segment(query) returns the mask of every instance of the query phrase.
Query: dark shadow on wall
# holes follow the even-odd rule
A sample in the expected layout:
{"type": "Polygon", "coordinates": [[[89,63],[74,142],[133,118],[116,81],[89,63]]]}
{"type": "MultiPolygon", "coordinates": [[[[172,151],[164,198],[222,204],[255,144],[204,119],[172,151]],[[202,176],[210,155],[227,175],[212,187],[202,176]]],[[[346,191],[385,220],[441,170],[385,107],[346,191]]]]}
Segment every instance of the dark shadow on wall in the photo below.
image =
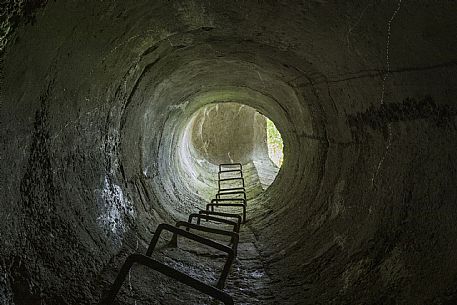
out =
{"type": "Polygon", "coordinates": [[[371,106],[366,111],[347,116],[347,121],[351,129],[352,134],[354,138],[359,139],[367,132],[366,126],[374,130],[382,130],[384,134],[387,134],[387,124],[392,123],[406,121],[410,121],[422,119],[430,119],[435,123],[437,127],[445,127],[454,122],[451,118],[457,115],[457,106],[445,105],[437,105],[431,96],[426,96],[422,99],[418,100],[409,97],[398,103],[386,103],[376,107],[371,106]]]}

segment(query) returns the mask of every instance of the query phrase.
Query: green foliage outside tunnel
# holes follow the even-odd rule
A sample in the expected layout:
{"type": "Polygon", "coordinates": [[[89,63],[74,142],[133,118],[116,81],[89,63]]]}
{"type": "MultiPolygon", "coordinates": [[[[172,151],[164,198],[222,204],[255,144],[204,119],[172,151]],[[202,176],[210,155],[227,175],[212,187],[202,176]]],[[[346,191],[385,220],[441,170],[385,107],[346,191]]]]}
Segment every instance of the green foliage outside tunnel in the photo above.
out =
{"type": "Polygon", "coordinates": [[[271,120],[267,119],[267,137],[268,153],[270,158],[273,162],[279,169],[282,165],[283,161],[283,141],[279,131],[271,120]]]}

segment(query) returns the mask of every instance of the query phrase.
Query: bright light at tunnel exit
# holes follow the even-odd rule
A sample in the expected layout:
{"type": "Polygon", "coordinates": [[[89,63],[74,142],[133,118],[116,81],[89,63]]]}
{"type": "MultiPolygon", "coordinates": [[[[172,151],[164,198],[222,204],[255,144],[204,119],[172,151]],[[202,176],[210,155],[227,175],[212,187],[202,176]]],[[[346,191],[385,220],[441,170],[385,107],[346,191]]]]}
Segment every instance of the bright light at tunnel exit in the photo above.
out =
{"type": "Polygon", "coordinates": [[[272,121],[267,118],[267,139],[268,153],[269,157],[278,168],[282,167],[283,159],[283,141],[280,133],[272,121]]]}

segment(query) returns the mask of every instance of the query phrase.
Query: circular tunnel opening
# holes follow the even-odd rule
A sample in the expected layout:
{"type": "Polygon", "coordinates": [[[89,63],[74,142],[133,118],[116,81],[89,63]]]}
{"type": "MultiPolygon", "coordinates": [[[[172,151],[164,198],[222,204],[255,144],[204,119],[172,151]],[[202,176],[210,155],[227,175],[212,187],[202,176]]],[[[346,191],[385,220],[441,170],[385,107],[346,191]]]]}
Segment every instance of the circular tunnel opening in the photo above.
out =
{"type": "MultiPolygon", "coordinates": [[[[192,114],[186,125],[178,146],[178,159],[181,166],[193,179],[189,180],[188,187],[194,189],[196,194],[203,198],[208,199],[212,198],[217,187],[217,172],[219,164],[228,163],[242,163],[246,176],[246,185],[249,198],[253,199],[268,188],[274,181],[280,169],[282,163],[283,145],[281,135],[272,121],[254,108],[244,104],[233,102],[222,102],[204,105],[192,114]]],[[[235,180],[234,184],[240,182],[235,180]]]]}
{"type": "MultiPolygon", "coordinates": [[[[204,208],[205,202],[212,199],[217,191],[218,163],[240,162],[248,166],[242,168],[247,171],[246,189],[249,203],[248,212],[254,222],[262,216],[290,203],[282,197],[301,180],[296,173],[309,172],[312,168],[311,163],[317,151],[315,145],[302,143],[305,135],[314,133],[314,129],[321,125],[314,121],[307,104],[294,88],[263,66],[271,67],[272,71],[283,68],[267,56],[268,64],[264,62],[254,63],[235,58],[223,59],[217,58],[175,62],[176,54],[172,53],[156,64],[155,69],[158,74],[145,71],[132,96],[132,101],[125,110],[122,132],[122,164],[126,177],[140,177],[158,200],[164,219],[178,220],[198,209],[204,208]],[[277,146],[285,161],[280,167],[273,162],[268,149],[273,143],[276,138],[277,146]],[[225,112],[227,117],[214,118],[231,104],[235,108],[225,112]],[[227,144],[216,146],[224,136],[227,144]],[[235,131],[243,135],[238,137],[230,135],[235,131]],[[250,172],[256,183],[250,182],[250,172]],[[165,77],[159,79],[154,75],[161,75],[165,77]],[[242,130],[249,125],[249,131],[242,130]],[[238,149],[226,148],[232,145],[238,149]]],[[[196,49],[185,49],[180,56],[196,56],[196,49]]],[[[204,45],[197,49],[203,56],[209,52],[204,45]]]]}

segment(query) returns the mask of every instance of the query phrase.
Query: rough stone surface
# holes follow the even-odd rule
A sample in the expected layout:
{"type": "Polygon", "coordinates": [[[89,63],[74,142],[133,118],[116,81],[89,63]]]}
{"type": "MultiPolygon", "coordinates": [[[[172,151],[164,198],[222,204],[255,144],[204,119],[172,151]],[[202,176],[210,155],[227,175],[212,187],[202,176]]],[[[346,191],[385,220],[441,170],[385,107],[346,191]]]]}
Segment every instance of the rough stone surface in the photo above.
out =
{"type": "MultiPolygon", "coordinates": [[[[284,138],[285,161],[273,184],[259,195],[261,187],[249,204],[249,221],[242,234],[242,251],[227,288],[244,304],[457,304],[457,207],[456,115],[457,79],[456,1],[373,1],[206,1],[202,0],[150,1],[121,1],[2,1],[1,31],[0,149],[1,153],[0,248],[0,303],[20,305],[95,304],[128,253],[144,250],[159,222],[171,223],[202,206],[211,190],[215,169],[208,161],[187,163],[180,155],[188,122],[199,108],[214,102],[234,102],[246,104],[272,119],[284,138]],[[36,3],[30,11],[35,22],[27,22],[26,4],[36,3]]],[[[137,305],[160,300],[170,285],[151,277],[151,285],[136,287],[137,305]]],[[[186,256],[179,248],[161,257],[172,262],[218,264],[200,254],[186,256]]],[[[170,298],[198,304],[202,297],[186,288],[170,291],[170,298]]],[[[133,304],[127,285],[119,302],[133,304]]],[[[211,281],[214,273],[187,269],[211,281]]]]}
{"type": "Polygon", "coordinates": [[[204,159],[212,163],[217,164],[239,162],[243,164],[247,164],[255,159],[265,158],[268,154],[266,124],[266,118],[260,114],[254,109],[245,105],[233,103],[221,103],[213,105],[208,105],[197,112],[187,128],[191,128],[191,133],[189,139],[200,159],[204,159]]]}

